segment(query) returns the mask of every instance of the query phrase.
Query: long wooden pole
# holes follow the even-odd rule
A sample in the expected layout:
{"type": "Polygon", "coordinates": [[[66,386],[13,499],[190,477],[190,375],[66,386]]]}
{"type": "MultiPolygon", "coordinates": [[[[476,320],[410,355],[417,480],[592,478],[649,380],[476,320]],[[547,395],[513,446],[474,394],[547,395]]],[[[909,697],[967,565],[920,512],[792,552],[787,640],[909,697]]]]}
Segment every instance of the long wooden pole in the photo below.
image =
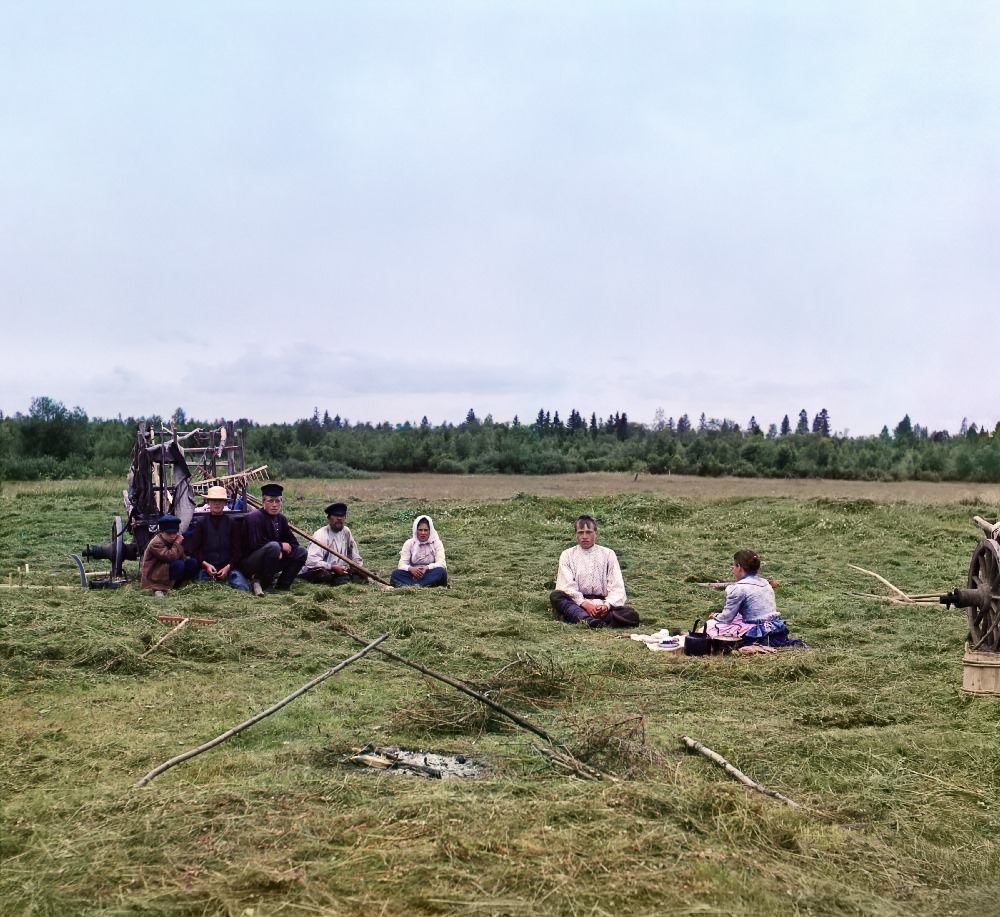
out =
{"type": "Polygon", "coordinates": [[[895,596],[905,602],[910,602],[910,596],[880,575],[874,572],[853,564],[848,563],[848,567],[876,579],[886,585],[895,596]]]}
{"type": "MultiPolygon", "coordinates": [[[[734,585],[736,581],[715,581],[713,582],[695,582],[691,584],[694,585],[716,589],[724,589],[730,585],[734,585]]],[[[777,589],[780,584],[775,580],[770,578],[766,580],[773,589],[777,589]]]]}
{"type": "Polygon", "coordinates": [[[380,643],[388,638],[389,634],[385,633],[367,645],[360,651],[315,678],[275,704],[206,743],[172,758],[156,767],[144,776],[134,785],[138,788],[144,786],[163,772],[218,745],[281,709],[309,690],[364,656],[371,650],[377,648],[380,643]]]}
{"type": "MultiPolygon", "coordinates": [[[[376,647],[377,651],[390,658],[448,685],[473,698],[498,712],[526,730],[546,740],[553,747],[548,751],[541,751],[549,759],[583,778],[598,781],[603,779],[616,780],[612,776],[604,774],[599,770],[576,759],[566,746],[556,740],[543,729],[456,679],[412,661],[382,647],[376,647]]],[[[343,624],[333,624],[334,628],[344,633],[359,643],[364,643],[366,639],[354,633],[343,624]]]]}
{"type": "MultiPolygon", "coordinates": [[[[490,707],[524,728],[554,745],[559,745],[549,733],[505,707],[473,689],[464,683],[458,680],[408,659],[382,647],[375,647],[380,653],[420,672],[447,684],[490,707]]],[[[356,634],[343,624],[333,624],[334,628],[344,633],[356,642],[364,644],[367,639],[356,634]]]]}
{"type": "Polygon", "coordinates": [[[147,657],[165,642],[187,626],[192,619],[185,617],[172,629],[164,635],[153,645],[137,658],[143,659],[147,657]]]}
{"type": "MultiPolygon", "coordinates": [[[[390,584],[371,571],[330,547],[324,544],[290,522],[289,529],[300,536],[340,559],[373,581],[381,585],[387,589],[392,588],[390,584]]],[[[248,504],[258,509],[262,508],[262,502],[247,493],[246,500],[248,504]]]]}

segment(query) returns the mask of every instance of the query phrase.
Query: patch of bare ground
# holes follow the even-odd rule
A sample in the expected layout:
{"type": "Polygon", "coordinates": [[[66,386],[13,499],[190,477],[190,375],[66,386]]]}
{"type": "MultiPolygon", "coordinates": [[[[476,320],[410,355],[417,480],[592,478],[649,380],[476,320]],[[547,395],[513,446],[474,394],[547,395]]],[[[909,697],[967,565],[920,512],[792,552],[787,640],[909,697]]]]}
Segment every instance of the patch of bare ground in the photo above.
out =
{"type": "Polygon", "coordinates": [[[787,497],[792,498],[867,499],[882,503],[905,502],[925,504],[947,504],[965,502],[1000,504],[1000,485],[959,482],[871,482],[816,479],[714,478],[674,475],[635,475],[631,473],[595,472],[552,476],[393,474],[365,480],[331,480],[303,479],[294,482],[294,489],[303,495],[326,495],[334,488],[337,493],[354,499],[378,501],[397,498],[448,499],[474,500],[507,498],[522,493],[539,496],[564,497],[597,496],[643,493],[705,501],[720,500],[735,497],[787,497]]]}

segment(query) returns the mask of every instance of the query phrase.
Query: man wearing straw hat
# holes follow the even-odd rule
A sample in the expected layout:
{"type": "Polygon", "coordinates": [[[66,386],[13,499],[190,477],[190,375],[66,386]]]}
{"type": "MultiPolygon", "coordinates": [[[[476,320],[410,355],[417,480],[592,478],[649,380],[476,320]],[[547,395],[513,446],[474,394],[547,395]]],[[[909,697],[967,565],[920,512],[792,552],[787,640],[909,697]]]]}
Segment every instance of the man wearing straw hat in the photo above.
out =
{"type": "Polygon", "coordinates": [[[273,588],[280,591],[288,591],[306,560],[307,552],[296,540],[289,526],[287,518],[281,513],[283,488],[280,484],[268,483],[262,486],[262,508],[251,512],[245,520],[245,554],[241,569],[244,574],[253,578],[253,590],[256,596],[273,588]]]}
{"type": "Polygon", "coordinates": [[[198,563],[195,581],[225,583],[235,589],[250,591],[250,583],[239,568],[242,558],[242,542],[239,522],[226,512],[228,496],[224,487],[216,485],[209,488],[205,498],[209,512],[196,514],[197,523],[187,539],[188,554],[198,563]]]}

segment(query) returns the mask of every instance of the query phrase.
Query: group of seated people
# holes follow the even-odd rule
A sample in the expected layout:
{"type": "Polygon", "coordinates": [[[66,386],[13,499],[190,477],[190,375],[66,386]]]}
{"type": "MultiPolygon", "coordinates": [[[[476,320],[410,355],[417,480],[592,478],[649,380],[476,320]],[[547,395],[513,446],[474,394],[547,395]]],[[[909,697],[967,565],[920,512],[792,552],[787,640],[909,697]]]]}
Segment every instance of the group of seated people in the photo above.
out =
{"type": "MultiPolygon", "coordinates": [[[[283,486],[271,482],[262,487],[261,507],[241,519],[228,511],[228,494],[222,486],[209,487],[205,503],[208,512],[197,512],[188,532],[180,534],[180,518],[168,513],[159,518],[156,532],[143,551],[140,585],[161,597],[169,590],[190,581],[226,583],[233,588],[261,595],[271,590],[288,591],[298,576],[317,584],[337,585],[368,580],[356,541],[346,523],[347,505],[339,501],[326,506],[327,525],[313,533],[308,550],[299,543],[282,511],[283,486]]],[[[444,548],[429,515],[421,515],[413,522],[413,536],[404,543],[398,565],[390,577],[391,586],[447,586],[447,572],[444,548]]]]}
{"type": "MultiPolygon", "coordinates": [[[[615,551],[597,544],[597,521],[590,515],[581,515],[575,522],[577,546],[564,550],[560,557],[555,590],[550,594],[550,604],[556,616],[568,623],[583,623],[592,628],[611,627],[635,627],[639,622],[639,615],[628,603],[620,565],[615,551]]],[[[721,611],[709,617],[706,630],[710,637],[732,638],[743,646],[757,645],[770,647],[805,646],[802,641],[789,636],[787,625],[778,614],[772,583],[759,575],[760,557],[752,550],[737,551],[732,566],[733,581],[725,585],[727,602],[721,611]]]]}
{"type": "MultiPolygon", "coordinates": [[[[259,595],[271,590],[288,590],[298,576],[314,584],[335,585],[365,581],[372,575],[364,569],[359,547],[346,523],[347,504],[335,501],[326,507],[327,525],[313,533],[308,550],[299,544],[281,510],[283,487],[270,482],[262,487],[262,507],[250,513],[242,524],[227,511],[227,493],[223,487],[210,487],[206,497],[207,510],[183,537],[179,532],[180,520],[171,515],[163,516],[144,553],[141,585],[159,594],[188,580],[221,582],[259,595]]],[[[597,521],[590,515],[580,515],[575,522],[576,545],[561,552],[555,587],[549,598],[555,616],[568,623],[583,623],[592,628],[638,626],[639,614],[628,604],[620,563],[614,551],[597,543],[597,521]]],[[[733,582],[726,584],[726,606],[708,619],[707,632],[711,637],[735,639],[746,645],[783,646],[804,644],[788,636],[788,628],[777,611],[772,583],[759,575],[761,559],[753,550],[736,551],[732,566],[733,582]]],[[[403,545],[398,565],[390,576],[390,586],[447,586],[448,577],[444,547],[428,514],[414,519],[412,535],[403,545]]]]}

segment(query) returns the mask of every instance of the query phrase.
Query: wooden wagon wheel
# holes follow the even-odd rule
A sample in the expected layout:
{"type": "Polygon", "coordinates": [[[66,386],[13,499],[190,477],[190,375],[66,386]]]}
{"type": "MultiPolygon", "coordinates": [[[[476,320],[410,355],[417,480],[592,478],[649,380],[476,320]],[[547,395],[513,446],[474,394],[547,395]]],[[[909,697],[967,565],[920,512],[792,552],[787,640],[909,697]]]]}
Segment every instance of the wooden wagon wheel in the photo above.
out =
{"type": "Polygon", "coordinates": [[[966,606],[970,629],[971,649],[996,652],[1000,650],[1000,544],[992,539],[983,539],[975,550],[971,559],[968,580],[969,593],[975,593],[975,601],[966,606]]]}

